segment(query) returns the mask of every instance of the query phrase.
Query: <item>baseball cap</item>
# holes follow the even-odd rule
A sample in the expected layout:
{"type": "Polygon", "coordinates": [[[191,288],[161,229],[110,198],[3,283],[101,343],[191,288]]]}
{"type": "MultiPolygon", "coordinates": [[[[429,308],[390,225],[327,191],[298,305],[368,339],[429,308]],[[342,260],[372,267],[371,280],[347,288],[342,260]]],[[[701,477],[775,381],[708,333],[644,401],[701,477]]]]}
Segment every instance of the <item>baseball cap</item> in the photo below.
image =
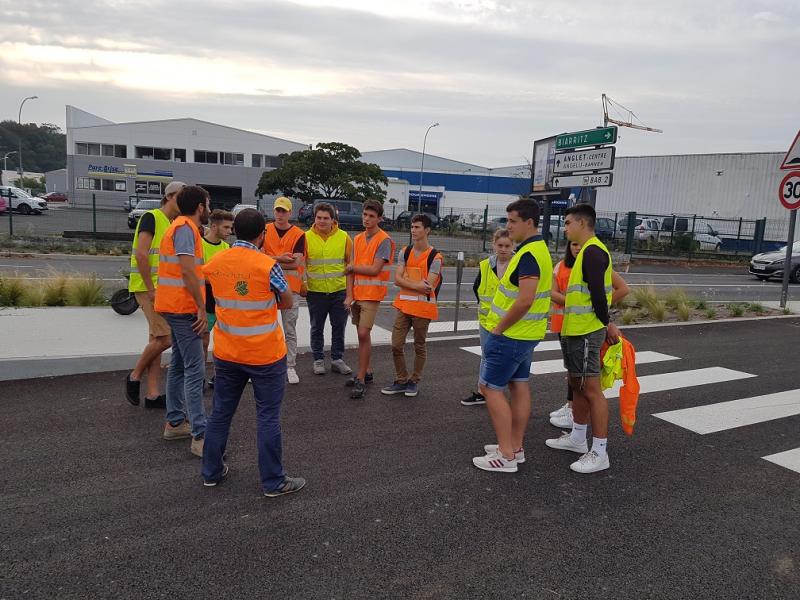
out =
{"type": "Polygon", "coordinates": [[[284,196],[281,196],[276,199],[274,203],[274,208],[280,208],[290,212],[292,211],[292,203],[290,199],[284,196]]]}
{"type": "Polygon", "coordinates": [[[167,196],[171,194],[179,192],[179,191],[188,184],[178,181],[172,181],[167,185],[165,189],[164,196],[167,196]]]}

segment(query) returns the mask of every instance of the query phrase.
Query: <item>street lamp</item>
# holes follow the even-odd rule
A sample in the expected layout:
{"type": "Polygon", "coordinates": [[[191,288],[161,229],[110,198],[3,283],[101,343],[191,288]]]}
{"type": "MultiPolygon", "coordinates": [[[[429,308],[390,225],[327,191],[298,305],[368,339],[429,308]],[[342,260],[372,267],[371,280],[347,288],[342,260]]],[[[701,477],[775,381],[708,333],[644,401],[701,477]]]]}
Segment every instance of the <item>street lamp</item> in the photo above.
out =
{"type": "Polygon", "coordinates": [[[420,177],[419,187],[418,208],[418,212],[421,213],[422,191],[422,184],[424,169],[424,162],[427,136],[431,129],[440,125],[437,122],[429,126],[424,137],[423,148],[421,160],[420,177]]]}
{"type": "MultiPolygon", "coordinates": [[[[3,157],[3,171],[7,171],[7,159],[9,156],[17,153],[17,151],[13,151],[6,153],[3,157]]],[[[3,183],[3,174],[4,173],[0,172],[0,185],[4,184],[3,183]]]]}
{"type": "Polygon", "coordinates": [[[22,109],[24,105],[27,100],[31,100],[38,99],[38,96],[31,96],[23,99],[20,105],[18,117],[18,122],[20,129],[19,140],[18,157],[19,173],[20,171],[19,187],[24,190],[24,172],[22,160],[22,142],[21,121],[21,117],[22,109]]]}

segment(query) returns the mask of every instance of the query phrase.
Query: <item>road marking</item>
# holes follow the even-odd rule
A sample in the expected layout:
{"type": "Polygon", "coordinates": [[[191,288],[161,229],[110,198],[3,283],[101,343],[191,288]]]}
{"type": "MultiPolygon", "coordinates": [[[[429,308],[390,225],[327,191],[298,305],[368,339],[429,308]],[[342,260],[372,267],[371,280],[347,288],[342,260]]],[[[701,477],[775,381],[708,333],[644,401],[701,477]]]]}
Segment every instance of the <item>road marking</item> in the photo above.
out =
{"type": "Polygon", "coordinates": [[[629,287],[692,287],[715,288],[733,287],[742,288],[761,288],[766,287],[766,283],[761,283],[757,284],[753,283],[743,284],[712,284],[704,283],[700,284],[690,283],[682,283],[678,282],[674,283],[660,283],[644,282],[638,283],[626,282],[629,287]]]}
{"type": "MultiPolygon", "coordinates": [[[[534,351],[548,351],[561,350],[560,342],[556,340],[557,341],[542,341],[535,347],[534,351]]],[[[461,349],[476,355],[481,356],[481,346],[480,345],[476,346],[462,347],[461,349]]]]}
{"type": "Polygon", "coordinates": [[[33,269],[38,267],[32,266],[21,265],[5,264],[0,264],[0,267],[19,269],[33,269]]]}
{"type": "MultiPolygon", "coordinates": [[[[442,332],[453,332],[454,321],[439,321],[430,323],[428,331],[433,333],[442,332]]],[[[469,320],[463,321],[459,320],[458,327],[460,331],[464,331],[477,330],[479,327],[479,322],[476,320],[469,320]]]]}
{"type": "Polygon", "coordinates": [[[794,449],[779,453],[762,457],[763,459],[796,472],[800,473],[800,448],[796,448],[794,449]]]}
{"type": "MultiPolygon", "coordinates": [[[[535,375],[541,375],[545,374],[565,372],[566,370],[563,365],[563,360],[557,358],[556,360],[538,361],[534,361],[531,366],[531,373],[535,375]]],[[[673,356],[656,352],[646,351],[636,352],[636,363],[637,365],[661,362],[675,360],[680,360],[680,357],[673,356]]]]}
{"type": "Polygon", "coordinates": [[[782,392],[688,408],[654,414],[654,416],[703,435],[800,414],[800,390],[790,390],[782,392]]]}
{"type": "MultiPolygon", "coordinates": [[[[640,394],[670,390],[733,381],[747,378],[756,377],[756,375],[720,367],[712,367],[637,377],[640,384],[640,394]]],[[[622,381],[617,381],[614,386],[603,393],[608,398],[614,398],[619,396],[619,390],[622,385],[622,381]]]]}

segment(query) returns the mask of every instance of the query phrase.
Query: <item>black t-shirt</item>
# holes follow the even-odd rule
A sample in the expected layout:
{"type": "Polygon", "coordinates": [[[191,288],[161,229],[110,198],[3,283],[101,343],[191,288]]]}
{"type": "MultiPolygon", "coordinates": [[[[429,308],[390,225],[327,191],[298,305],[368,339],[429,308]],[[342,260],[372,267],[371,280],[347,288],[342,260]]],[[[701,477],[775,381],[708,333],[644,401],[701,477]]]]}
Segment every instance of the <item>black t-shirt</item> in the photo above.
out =
{"type": "Polygon", "coordinates": [[[584,281],[586,281],[588,286],[594,311],[599,320],[606,326],[609,322],[609,309],[605,291],[604,274],[609,265],[609,256],[600,248],[594,245],[586,248],[583,254],[582,273],[584,281]]]}
{"type": "Polygon", "coordinates": [[[150,212],[145,212],[141,217],[139,221],[139,232],[146,232],[154,237],[156,229],[156,223],[154,215],[150,212]]]}
{"type": "MultiPolygon", "coordinates": [[[[305,236],[301,236],[296,243],[294,247],[292,252],[296,254],[303,254],[305,251],[305,236]]],[[[276,227],[275,228],[279,238],[283,238],[286,233],[290,231],[291,227],[283,230],[276,227]]]]}
{"type": "MultiPolygon", "coordinates": [[[[512,285],[519,287],[519,280],[520,276],[525,277],[540,277],[540,268],[536,259],[532,254],[526,253],[521,256],[515,269],[509,276],[510,281],[512,285]]],[[[540,235],[536,235],[525,240],[516,247],[517,252],[528,243],[540,241],[544,238],[540,235]]]]}

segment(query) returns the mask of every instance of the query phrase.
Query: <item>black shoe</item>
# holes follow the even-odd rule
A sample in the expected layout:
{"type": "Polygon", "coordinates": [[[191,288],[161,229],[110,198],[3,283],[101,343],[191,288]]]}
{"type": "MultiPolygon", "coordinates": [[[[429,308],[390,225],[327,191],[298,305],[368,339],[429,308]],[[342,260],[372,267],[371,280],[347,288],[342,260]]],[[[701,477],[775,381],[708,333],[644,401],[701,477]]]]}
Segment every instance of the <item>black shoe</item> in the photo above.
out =
{"type": "Polygon", "coordinates": [[[125,379],[125,394],[128,401],[131,405],[138,406],[140,403],[140,391],[141,381],[134,381],[130,379],[130,374],[128,374],[125,379]]]}
{"type": "Polygon", "coordinates": [[[144,404],[146,409],[166,409],[166,395],[161,395],[154,399],[150,399],[146,397],[144,404]]]}
{"type": "MultiPolygon", "coordinates": [[[[357,375],[353,375],[353,376],[347,379],[345,383],[345,387],[353,387],[355,382],[357,379],[357,375]]],[[[364,383],[372,383],[374,379],[374,373],[366,373],[364,383]]]]}
{"type": "Polygon", "coordinates": [[[470,397],[465,399],[461,400],[461,404],[465,406],[482,405],[486,403],[485,397],[481,393],[473,392],[470,397]]]}
{"type": "Polygon", "coordinates": [[[229,469],[228,465],[223,463],[223,471],[219,478],[214,480],[204,480],[204,487],[215,487],[225,479],[229,473],[229,469]]]}
{"type": "Polygon", "coordinates": [[[350,395],[350,399],[363,399],[364,397],[366,388],[365,383],[357,379],[356,379],[352,387],[353,388],[350,395]]]}

